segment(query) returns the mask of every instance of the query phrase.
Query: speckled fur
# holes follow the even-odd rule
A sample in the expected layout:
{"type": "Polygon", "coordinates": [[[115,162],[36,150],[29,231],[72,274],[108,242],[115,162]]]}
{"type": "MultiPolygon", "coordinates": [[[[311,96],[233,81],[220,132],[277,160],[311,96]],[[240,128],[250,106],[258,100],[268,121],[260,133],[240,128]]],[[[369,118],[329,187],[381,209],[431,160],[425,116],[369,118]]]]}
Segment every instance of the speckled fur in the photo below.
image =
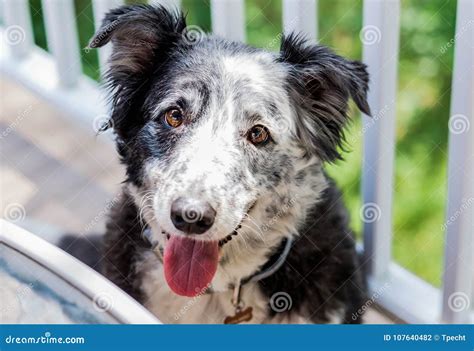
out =
{"type": "Polygon", "coordinates": [[[105,248],[104,273],[114,282],[140,301],[165,322],[200,323],[220,323],[231,311],[229,288],[239,280],[251,276],[278,253],[284,237],[294,236],[295,242],[285,263],[275,274],[259,282],[246,285],[243,292],[245,303],[254,307],[253,323],[313,322],[359,322],[348,317],[363,304],[364,292],[352,234],[348,227],[346,211],[341,201],[341,196],[323,170],[324,163],[339,158],[348,101],[351,96],[361,111],[369,113],[366,97],[368,79],[364,64],[344,59],[321,46],[309,45],[296,34],[283,38],[281,53],[272,53],[212,36],[205,36],[192,43],[187,40],[184,17],[160,7],[134,5],[113,10],[107,15],[102,27],[91,42],[91,47],[100,47],[111,39],[114,49],[106,79],[111,92],[113,111],[110,124],[117,135],[117,149],[128,172],[121,202],[113,208],[107,228],[105,248]],[[153,240],[163,247],[168,242],[163,232],[184,235],[172,225],[169,214],[172,201],[183,195],[206,199],[218,213],[213,226],[196,240],[218,240],[226,237],[241,223],[238,235],[221,249],[218,270],[212,282],[212,293],[191,299],[174,295],[164,281],[161,263],[142,235],[146,226],[151,228],[153,240]],[[257,147],[246,140],[246,132],[256,124],[266,125],[273,139],[264,146],[257,147]],[[163,123],[163,113],[171,106],[178,106],[186,113],[183,127],[171,129],[163,123]],[[291,298],[291,308],[278,312],[271,308],[272,295],[286,293],[291,298]],[[183,306],[189,306],[184,314],[180,312],[183,306]]]}

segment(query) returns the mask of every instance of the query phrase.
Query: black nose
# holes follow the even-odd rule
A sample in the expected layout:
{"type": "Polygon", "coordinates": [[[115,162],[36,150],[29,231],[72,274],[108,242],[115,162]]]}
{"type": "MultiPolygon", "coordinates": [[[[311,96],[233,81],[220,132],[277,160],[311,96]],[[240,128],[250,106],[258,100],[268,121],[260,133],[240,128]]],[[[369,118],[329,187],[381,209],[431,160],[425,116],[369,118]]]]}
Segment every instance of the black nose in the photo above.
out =
{"type": "Polygon", "coordinates": [[[170,215],[173,223],[176,228],[188,234],[202,234],[212,227],[216,215],[216,211],[211,206],[208,202],[201,201],[190,198],[181,197],[172,202],[170,215]]]}

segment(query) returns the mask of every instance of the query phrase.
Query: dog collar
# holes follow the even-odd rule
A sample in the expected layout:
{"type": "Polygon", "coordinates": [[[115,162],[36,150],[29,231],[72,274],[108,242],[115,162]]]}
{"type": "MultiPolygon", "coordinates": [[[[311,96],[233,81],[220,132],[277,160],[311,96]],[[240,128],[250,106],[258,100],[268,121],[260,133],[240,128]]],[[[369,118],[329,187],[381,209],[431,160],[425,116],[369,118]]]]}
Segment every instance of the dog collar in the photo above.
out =
{"type": "Polygon", "coordinates": [[[272,275],[282,266],[286,259],[291,249],[293,242],[293,237],[288,237],[283,239],[282,243],[280,244],[279,253],[278,255],[273,255],[265,264],[262,269],[249,277],[241,281],[241,285],[251,282],[257,282],[266,278],[272,275]]]}
{"type": "Polygon", "coordinates": [[[285,262],[293,244],[293,237],[287,237],[281,242],[278,255],[273,255],[265,264],[262,269],[249,277],[235,283],[233,287],[233,293],[231,301],[235,311],[234,316],[227,316],[224,320],[224,324],[237,324],[250,321],[253,317],[252,310],[254,309],[250,306],[244,309],[245,304],[241,297],[241,292],[244,285],[250,282],[257,282],[266,278],[274,274],[283,264],[285,262]]]}

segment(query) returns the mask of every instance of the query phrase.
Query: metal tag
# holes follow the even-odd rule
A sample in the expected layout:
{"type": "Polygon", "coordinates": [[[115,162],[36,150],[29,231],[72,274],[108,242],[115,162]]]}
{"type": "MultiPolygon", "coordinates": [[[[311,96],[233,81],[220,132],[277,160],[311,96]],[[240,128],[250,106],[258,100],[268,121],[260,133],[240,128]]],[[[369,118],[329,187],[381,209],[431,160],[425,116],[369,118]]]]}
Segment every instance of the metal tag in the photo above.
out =
{"type": "Polygon", "coordinates": [[[251,320],[253,316],[252,311],[252,307],[248,307],[242,310],[236,310],[236,311],[235,315],[231,316],[227,316],[224,321],[224,324],[239,324],[245,322],[247,322],[251,320]]]}

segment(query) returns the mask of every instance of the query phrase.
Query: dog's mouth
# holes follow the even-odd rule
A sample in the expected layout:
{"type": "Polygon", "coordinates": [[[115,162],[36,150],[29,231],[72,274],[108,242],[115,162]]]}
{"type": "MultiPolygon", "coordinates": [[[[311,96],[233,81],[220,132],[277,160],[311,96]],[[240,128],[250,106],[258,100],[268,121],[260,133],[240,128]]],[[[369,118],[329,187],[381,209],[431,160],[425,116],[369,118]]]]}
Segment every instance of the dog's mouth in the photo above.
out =
{"type": "Polygon", "coordinates": [[[197,240],[192,238],[179,235],[170,235],[166,246],[165,244],[163,261],[165,278],[169,286],[176,294],[184,296],[193,297],[202,294],[209,286],[217,270],[219,258],[219,246],[218,241],[211,241],[197,240]]]}
{"type": "MultiPolygon", "coordinates": [[[[178,235],[173,235],[166,232],[163,232],[167,239],[164,247],[163,260],[164,272],[165,278],[169,286],[176,294],[189,297],[192,297],[203,294],[210,286],[212,280],[217,270],[219,259],[219,249],[222,247],[236,235],[241,227],[241,222],[235,230],[223,239],[219,240],[199,240],[195,238],[178,235]]],[[[252,204],[247,212],[253,207],[252,204]]]]}
{"type": "MultiPolygon", "coordinates": [[[[232,237],[238,235],[238,231],[241,227],[241,224],[239,224],[233,232],[225,237],[225,238],[219,240],[218,243],[219,248],[223,247],[226,243],[232,240],[232,237]]],[[[164,231],[162,231],[162,234],[165,235],[167,241],[170,240],[171,236],[172,235],[164,231]]]]}
{"type": "Polygon", "coordinates": [[[165,278],[169,286],[176,294],[184,296],[193,297],[202,294],[208,289],[213,278],[217,270],[219,259],[219,249],[232,239],[232,236],[237,235],[241,225],[239,225],[233,232],[223,239],[219,240],[200,240],[190,237],[179,235],[172,235],[166,232],[162,233],[166,236],[166,243],[164,246],[163,261],[165,278]]]}

